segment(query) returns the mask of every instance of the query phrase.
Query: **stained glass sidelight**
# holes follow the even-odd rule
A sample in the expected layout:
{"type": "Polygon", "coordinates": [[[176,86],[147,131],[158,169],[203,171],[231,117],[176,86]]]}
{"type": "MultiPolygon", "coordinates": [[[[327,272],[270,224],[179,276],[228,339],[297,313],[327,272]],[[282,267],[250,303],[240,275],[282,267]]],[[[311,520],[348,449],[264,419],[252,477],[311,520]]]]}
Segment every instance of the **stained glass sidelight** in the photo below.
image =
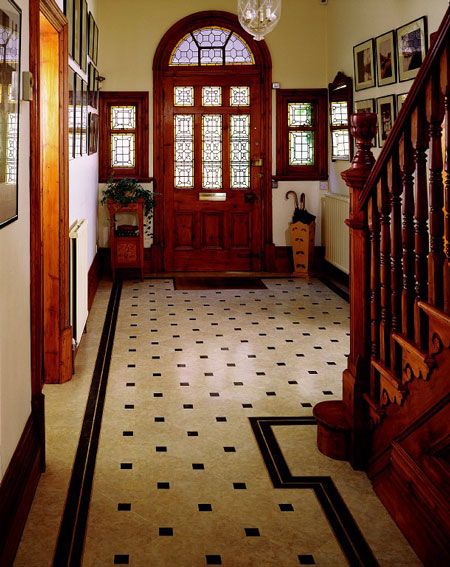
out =
{"type": "Polygon", "coordinates": [[[215,115],[202,115],[202,161],[203,165],[202,186],[205,189],[218,189],[222,188],[222,116],[217,114],[215,115]]]}
{"type": "Polygon", "coordinates": [[[174,186],[177,188],[192,188],[194,184],[194,116],[186,114],[179,114],[174,116],[174,138],[175,152],[174,175],[174,186]]]}
{"type": "Polygon", "coordinates": [[[350,159],[350,152],[349,133],[347,129],[343,130],[332,130],[332,159],[350,159]]]}
{"type": "Polygon", "coordinates": [[[308,127],[312,126],[312,112],[313,108],[311,103],[300,103],[288,103],[288,127],[308,127]]]}
{"type": "Polygon", "coordinates": [[[194,87],[190,86],[175,86],[174,89],[174,106],[194,106],[194,87]]]}
{"type": "Polygon", "coordinates": [[[222,88],[219,86],[203,86],[202,89],[202,106],[222,106],[222,88]]]}
{"type": "Polygon", "coordinates": [[[246,86],[231,86],[230,89],[230,106],[250,106],[250,87],[246,86]]]}
{"type": "Polygon", "coordinates": [[[135,136],[133,133],[121,134],[117,134],[113,133],[111,136],[111,166],[117,168],[133,168],[135,165],[135,136]]]}
{"type": "Polygon", "coordinates": [[[295,166],[314,165],[314,133],[312,132],[291,131],[289,134],[289,165],[295,166]]]}
{"type": "Polygon", "coordinates": [[[17,141],[18,113],[8,113],[7,132],[7,143],[6,166],[6,183],[16,184],[17,179],[17,141]]]}
{"type": "Polygon", "coordinates": [[[250,186],[250,115],[231,115],[230,120],[230,154],[231,186],[232,189],[248,189],[250,186]]]}
{"type": "Polygon", "coordinates": [[[178,65],[237,65],[252,65],[255,63],[253,55],[246,42],[240,36],[228,29],[214,26],[201,28],[187,34],[181,39],[175,47],[171,55],[169,65],[173,66],[178,65]]]}
{"type": "Polygon", "coordinates": [[[331,102],[331,126],[348,126],[348,105],[347,101],[342,101],[344,102],[338,101],[340,102],[331,102]]]}
{"type": "Polygon", "coordinates": [[[111,109],[111,130],[128,130],[135,129],[136,125],[136,106],[112,106],[111,109]]]}

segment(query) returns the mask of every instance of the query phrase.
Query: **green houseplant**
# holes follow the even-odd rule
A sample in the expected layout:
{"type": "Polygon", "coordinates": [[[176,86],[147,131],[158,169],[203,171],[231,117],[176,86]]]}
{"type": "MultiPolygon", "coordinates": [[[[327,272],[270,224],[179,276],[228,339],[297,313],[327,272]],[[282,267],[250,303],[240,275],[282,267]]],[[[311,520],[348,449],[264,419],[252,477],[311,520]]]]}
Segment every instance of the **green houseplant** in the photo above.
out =
{"type": "Polygon", "coordinates": [[[140,199],[143,199],[144,203],[144,215],[149,218],[154,207],[154,193],[142,187],[135,178],[126,178],[116,179],[112,178],[108,182],[107,186],[103,193],[101,203],[104,204],[108,201],[113,201],[117,203],[125,205],[136,202],[140,199]]]}

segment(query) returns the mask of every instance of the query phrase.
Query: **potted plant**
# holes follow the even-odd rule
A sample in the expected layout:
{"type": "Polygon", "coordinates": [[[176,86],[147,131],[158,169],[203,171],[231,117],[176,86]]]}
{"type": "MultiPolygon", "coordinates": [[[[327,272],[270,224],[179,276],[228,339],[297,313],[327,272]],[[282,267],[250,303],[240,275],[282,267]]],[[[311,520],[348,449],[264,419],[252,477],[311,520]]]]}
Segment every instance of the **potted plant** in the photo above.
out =
{"type": "Polygon", "coordinates": [[[136,202],[141,199],[144,201],[144,215],[149,218],[154,207],[154,193],[142,187],[135,178],[125,178],[117,179],[111,178],[108,182],[107,186],[103,193],[101,203],[104,204],[110,201],[120,204],[125,205],[136,202]]]}

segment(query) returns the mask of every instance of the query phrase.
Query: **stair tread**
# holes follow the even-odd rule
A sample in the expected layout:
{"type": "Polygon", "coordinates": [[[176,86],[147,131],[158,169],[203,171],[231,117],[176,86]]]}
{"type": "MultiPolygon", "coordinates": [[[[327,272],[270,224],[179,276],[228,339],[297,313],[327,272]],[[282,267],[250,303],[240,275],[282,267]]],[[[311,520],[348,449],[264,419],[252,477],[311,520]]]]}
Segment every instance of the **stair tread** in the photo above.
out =
{"type": "Polygon", "coordinates": [[[329,429],[341,431],[350,431],[351,426],[346,407],[343,401],[339,400],[332,400],[321,402],[315,405],[313,409],[313,415],[317,420],[319,425],[323,426],[329,429]]]}

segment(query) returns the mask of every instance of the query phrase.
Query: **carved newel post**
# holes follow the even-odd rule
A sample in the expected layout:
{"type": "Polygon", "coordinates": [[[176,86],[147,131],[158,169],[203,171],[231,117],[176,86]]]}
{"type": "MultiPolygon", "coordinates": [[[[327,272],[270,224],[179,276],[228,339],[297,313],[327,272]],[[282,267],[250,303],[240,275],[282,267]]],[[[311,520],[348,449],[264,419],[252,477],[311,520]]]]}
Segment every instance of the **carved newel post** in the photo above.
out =
{"type": "Polygon", "coordinates": [[[364,468],[368,438],[368,417],[363,395],[368,391],[369,379],[370,347],[369,281],[370,267],[368,261],[369,235],[366,209],[361,209],[360,204],[361,193],[375,161],[371,151],[372,140],[376,134],[377,118],[375,113],[359,113],[351,116],[351,132],[356,142],[357,151],[350,168],[342,173],[342,177],[349,188],[350,194],[350,217],[346,222],[350,230],[350,350],[347,369],[343,372],[343,401],[331,401],[318,403],[313,410],[318,422],[318,449],[332,458],[349,460],[355,468],[364,468]]]}

